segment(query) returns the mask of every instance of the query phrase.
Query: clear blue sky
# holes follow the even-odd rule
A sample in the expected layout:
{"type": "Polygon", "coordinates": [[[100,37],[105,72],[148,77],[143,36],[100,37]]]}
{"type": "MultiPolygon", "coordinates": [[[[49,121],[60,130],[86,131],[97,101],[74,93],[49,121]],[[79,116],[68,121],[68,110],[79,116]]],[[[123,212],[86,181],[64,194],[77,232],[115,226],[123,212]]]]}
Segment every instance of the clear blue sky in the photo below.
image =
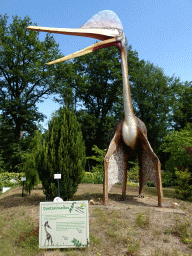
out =
{"type": "MultiPolygon", "coordinates": [[[[91,0],[34,0],[28,0],[24,1],[20,0],[0,0],[0,12],[3,16],[6,12],[9,16],[9,22],[12,22],[12,15],[17,15],[23,18],[28,15],[33,23],[37,23],[39,26],[65,28],[78,28],[94,15],[103,10],[112,10],[117,14],[123,25],[124,32],[130,45],[131,43],[133,50],[137,51],[140,59],[144,59],[145,61],[149,61],[163,69],[166,75],[171,76],[174,74],[183,81],[192,81],[192,0],[100,0],[95,1],[91,0]]],[[[95,39],[84,38],[64,35],[59,35],[53,34],[56,41],[59,43],[61,51],[64,55],[67,55],[95,43],[95,39]]],[[[44,113],[47,117],[42,125],[47,129],[47,123],[54,111],[59,109],[60,105],[53,102],[51,97],[38,105],[39,111],[44,113]]],[[[40,32],[40,39],[43,40],[45,36],[46,32],[40,32]]]]}

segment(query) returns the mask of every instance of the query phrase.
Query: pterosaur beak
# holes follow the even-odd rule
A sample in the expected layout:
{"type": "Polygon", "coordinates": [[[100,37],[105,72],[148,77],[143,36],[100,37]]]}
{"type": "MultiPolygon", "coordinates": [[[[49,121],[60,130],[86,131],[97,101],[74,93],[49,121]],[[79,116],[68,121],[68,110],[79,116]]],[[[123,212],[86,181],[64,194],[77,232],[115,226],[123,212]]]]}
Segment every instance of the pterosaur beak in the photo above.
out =
{"type": "Polygon", "coordinates": [[[45,64],[50,65],[51,65],[59,62],[69,60],[73,58],[74,58],[90,53],[95,50],[98,46],[98,48],[107,44],[108,46],[108,44],[116,41],[116,38],[110,38],[112,39],[108,39],[94,44],[88,47],[74,53],[66,56],[62,58],[58,59],[54,61],[52,61],[48,63],[45,64]]]}
{"type": "Polygon", "coordinates": [[[97,48],[101,48],[105,46],[103,45],[108,45],[117,41],[117,37],[119,36],[119,32],[117,29],[89,28],[86,29],[82,28],[77,29],[63,28],[54,28],[44,27],[32,26],[28,26],[27,29],[31,30],[48,32],[52,33],[56,33],[70,35],[88,37],[98,39],[103,41],[94,44],[88,47],[69,55],[51,62],[47,63],[47,65],[51,65],[59,62],[68,60],[77,57],[90,53],[97,48]]]}

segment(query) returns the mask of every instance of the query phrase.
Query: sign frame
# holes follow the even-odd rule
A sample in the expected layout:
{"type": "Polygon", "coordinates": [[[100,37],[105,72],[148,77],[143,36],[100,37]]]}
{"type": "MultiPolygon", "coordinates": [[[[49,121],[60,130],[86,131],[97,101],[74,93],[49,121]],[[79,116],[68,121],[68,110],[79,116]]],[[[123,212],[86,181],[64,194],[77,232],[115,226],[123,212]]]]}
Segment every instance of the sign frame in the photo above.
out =
{"type": "Polygon", "coordinates": [[[74,201],[52,202],[40,202],[40,207],[39,230],[39,248],[53,248],[51,249],[58,248],[70,248],[89,247],[90,240],[89,239],[89,207],[88,200],[81,201],[74,201]]]}

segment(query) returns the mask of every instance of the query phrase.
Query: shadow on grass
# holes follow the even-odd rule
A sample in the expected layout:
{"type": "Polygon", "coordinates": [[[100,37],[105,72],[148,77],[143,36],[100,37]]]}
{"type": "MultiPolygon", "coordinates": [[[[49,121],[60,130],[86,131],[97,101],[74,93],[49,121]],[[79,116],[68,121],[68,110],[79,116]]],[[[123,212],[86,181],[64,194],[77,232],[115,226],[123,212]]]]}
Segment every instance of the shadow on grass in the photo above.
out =
{"type": "Polygon", "coordinates": [[[45,201],[45,197],[44,195],[40,196],[42,195],[35,196],[37,195],[28,196],[25,193],[23,198],[21,193],[17,193],[17,194],[8,195],[3,197],[4,198],[0,198],[0,207],[6,208],[10,208],[20,206],[35,206],[39,205],[40,202],[45,201]]]}
{"type": "MultiPolygon", "coordinates": [[[[115,190],[109,193],[109,203],[117,203],[120,207],[128,205],[147,206],[145,207],[152,206],[156,207],[158,203],[157,192],[156,188],[144,187],[144,195],[149,196],[151,195],[156,197],[152,203],[149,203],[143,200],[138,201],[138,194],[139,190],[138,187],[127,186],[127,195],[125,201],[119,201],[121,194],[121,185],[116,185],[115,190]]],[[[44,197],[43,192],[41,196],[42,187],[37,187],[32,190],[38,193],[32,193],[32,195],[26,195],[25,193],[23,198],[22,195],[22,190],[17,188],[14,195],[14,191],[6,196],[0,197],[0,207],[7,208],[18,206],[38,206],[40,202],[46,202],[45,195],[44,197]]],[[[82,184],[82,189],[79,193],[78,190],[70,200],[70,201],[83,200],[88,200],[94,199],[98,205],[102,205],[102,201],[103,195],[102,185],[94,184],[82,184]]],[[[174,190],[167,189],[163,189],[164,195],[169,197],[174,198],[174,190]]],[[[80,188],[81,190],[81,185],[80,188]]]]}
{"type": "MultiPolygon", "coordinates": [[[[109,197],[109,205],[105,207],[110,207],[110,206],[111,203],[115,203],[119,205],[119,207],[122,207],[124,204],[124,208],[125,207],[129,205],[145,206],[146,207],[152,206],[156,207],[158,203],[158,198],[156,201],[157,201],[155,204],[149,204],[145,202],[139,202],[138,200],[138,196],[132,195],[127,195],[125,200],[123,201],[119,201],[120,195],[121,194],[111,194],[110,192],[109,197]]],[[[93,199],[96,201],[96,205],[101,205],[103,204],[102,200],[103,194],[101,193],[83,193],[85,194],[78,195],[74,195],[71,199],[71,201],[82,200],[89,200],[93,199]]]]}

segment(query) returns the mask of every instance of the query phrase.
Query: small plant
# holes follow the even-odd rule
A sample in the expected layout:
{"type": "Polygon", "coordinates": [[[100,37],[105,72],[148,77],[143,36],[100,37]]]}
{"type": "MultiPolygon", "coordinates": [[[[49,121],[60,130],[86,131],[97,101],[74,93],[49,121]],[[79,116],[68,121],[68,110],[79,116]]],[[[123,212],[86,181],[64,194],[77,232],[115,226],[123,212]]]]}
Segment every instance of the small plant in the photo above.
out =
{"type": "Polygon", "coordinates": [[[135,222],[136,226],[138,226],[142,228],[147,228],[149,225],[149,216],[144,214],[141,212],[137,214],[136,220],[135,222]]]}
{"type": "Polygon", "coordinates": [[[96,234],[90,233],[90,240],[95,244],[93,245],[97,245],[101,243],[102,242],[102,238],[95,235],[96,234]]]}
{"type": "Polygon", "coordinates": [[[190,224],[188,219],[185,219],[183,223],[181,220],[181,219],[176,218],[175,221],[175,227],[174,234],[177,235],[181,237],[181,241],[186,244],[188,244],[192,249],[192,235],[189,231],[190,224]]]}
{"type": "Polygon", "coordinates": [[[131,254],[131,256],[133,252],[134,253],[138,251],[140,246],[140,239],[139,241],[137,240],[130,240],[128,237],[127,241],[127,245],[128,249],[127,253],[131,254]]]}
{"type": "Polygon", "coordinates": [[[116,237],[116,235],[113,228],[112,230],[111,228],[109,229],[108,227],[107,232],[108,236],[112,237],[116,237]]]}
{"type": "Polygon", "coordinates": [[[167,238],[164,238],[163,241],[165,243],[169,243],[171,241],[167,238]]]}
{"type": "Polygon", "coordinates": [[[166,227],[165,232],[164,230],[164,234],[165,234],[169,235],[173,233],[172,229],[170,227],[166,227]]]}

